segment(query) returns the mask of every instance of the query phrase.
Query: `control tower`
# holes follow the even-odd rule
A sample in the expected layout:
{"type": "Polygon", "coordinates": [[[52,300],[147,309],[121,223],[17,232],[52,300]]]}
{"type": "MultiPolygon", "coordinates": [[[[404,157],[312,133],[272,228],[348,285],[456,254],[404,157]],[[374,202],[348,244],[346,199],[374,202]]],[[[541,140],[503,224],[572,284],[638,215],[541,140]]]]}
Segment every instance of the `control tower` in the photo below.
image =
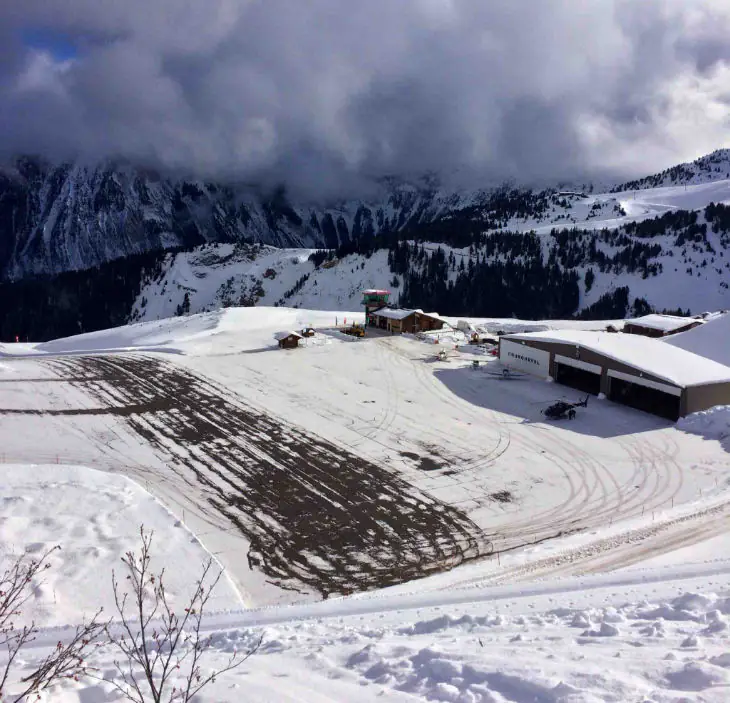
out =
{"type": "Polygon", "coordinates": [[[390,291],[379,289],[369,289],[363,291],[363,299],[361,304],[365,307],[366,321],[367,326],[369,323],[369,317],[370,313],[387,306],[389,299],[390,291]]]}

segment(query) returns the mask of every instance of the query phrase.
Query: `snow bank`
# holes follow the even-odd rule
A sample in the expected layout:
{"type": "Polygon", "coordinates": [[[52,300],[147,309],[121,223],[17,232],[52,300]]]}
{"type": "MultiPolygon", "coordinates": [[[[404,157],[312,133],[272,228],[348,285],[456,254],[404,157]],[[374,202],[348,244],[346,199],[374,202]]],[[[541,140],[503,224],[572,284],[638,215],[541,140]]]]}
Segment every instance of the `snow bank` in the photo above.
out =
{"type": "Polygon", "coordinates": [[[708,410],[695,413],[680,419],[677,424],[677,428],[689,433],[702,436],[707,439],[719,440],[728,451],[730,451],[730,406],[718,406],[708,410]]]}
{"type": "Polygon", "coordinates": [[[210,353],[214,338],[216,353],[274,348],[273,337],[277,332],[301,329],[305,327],[330,328],[347,323],[363,323],[364,313],[313,310],[279,307],[243,307],[222,309],[200,314],[132,324],[121,327],[73,336],[39,344],[7,345],[1,348],[0,354],[9,357],[19,356],[106,353],[136,351],[182,354],[210,353]]]}

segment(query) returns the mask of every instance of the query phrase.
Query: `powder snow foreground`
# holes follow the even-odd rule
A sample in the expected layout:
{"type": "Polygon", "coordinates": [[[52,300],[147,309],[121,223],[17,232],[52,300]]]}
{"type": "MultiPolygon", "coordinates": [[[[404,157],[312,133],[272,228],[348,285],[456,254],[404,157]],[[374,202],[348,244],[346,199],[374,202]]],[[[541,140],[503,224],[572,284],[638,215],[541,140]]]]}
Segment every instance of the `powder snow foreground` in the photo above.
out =
{"type": "MultiPolygon", "coordinates": [[[[485,703],[582,703],[640,701],[726,703],[730,676],[730,565],[683,579],[675,570],[634,572],[618,586],[609,576],[575,579],[522,589],[474,589],[461,605],[444,605],[437,593],[420,599],[377,596],[304,606],[232,613],[210,620],[211,651],[205,667],[221,666],[232,652],[249,648],[263,634],[263,647],[242,668],[219,677],[199,698],[199,703],[256,703],[304,701],[362,703],[366,701],[429,701],[485,703]]],[[[114,676],[111,653],[101,650],[93,662],[103,674],[99,682],[69,682],[51,691],[44,700],[56,703],[98,703],[116,700],[111,681],[114,676]]]]}
{"type": "MultiPolygon", "coordinates": [[[[23,553],[39,557],[57,544],[62,548],[50,556],[51,568],[44,572],[42,581],[35,585],[32,598],[19,620],[21,624],[33,620],[41,626],[64,625],[78,622],[101,607],[111,614],[114,604],[111,583],[112,570],[119,570],[121,557],[129,550],[138,550],[140,526],[144,524],[146,531],[154,533],[153,552],[155,568],[167,567],[169,592],[172,598],[184,597],[209,555],[194,535],[154,497],[129,478],[75,466],[0,465],[0,559],[4,567],[23,553]]],[[[227,580],[223,580],[214,598],[214,608],[221,609],[241,606],[240,598],[227,580]]]]}

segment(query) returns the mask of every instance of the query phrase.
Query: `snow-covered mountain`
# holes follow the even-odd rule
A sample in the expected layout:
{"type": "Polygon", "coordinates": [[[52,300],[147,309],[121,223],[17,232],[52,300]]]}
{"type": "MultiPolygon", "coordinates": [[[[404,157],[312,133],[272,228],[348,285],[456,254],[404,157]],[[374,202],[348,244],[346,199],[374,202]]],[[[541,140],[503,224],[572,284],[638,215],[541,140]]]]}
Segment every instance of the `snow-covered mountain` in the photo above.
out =
{"type": "Polygon", "coordinates": [[[453,192],[439,190],[431,177],[413,185],[386,178],[378,184],[369,200],[352,200],[324,205],[292,204],[283,189],[265,190],[247,185],[166,179],[158,174],[123,164],[107,163],[93,167],[76,164],[51,165],[36,159],[22,158],[0,171],[0,280],[89,268],[129,255],[214,242],[258,242],[283,247],[336,247],[361,237],[370,237],[385,231],[396,231],[458,213],[494,225],[501,218],[541,211],[544,195],[525,191],[512,190],[453,192]]]}
{"type": "Polygon", "coordinates": [[[53,167],[25,158],[0,173],[0,288],[6,307],[0,318],[0,339],[44,339],[117,325],[132,320],[151,319],[236,305],[289,305],[319,309],[357,308],[363,287],[390,287],[400,304],[474,316],[621,317],[649,309],[699,312],[730,307],[730,151],[723,150],[654,177],[604,192],[521,189],[509,186],[487,190],[448,192],[432,178],[413,184],[384,179],[368,201],[353,200],[325,206],[293,205],[283,190],[268,193],[249,187],[171,180],[124,165],[91,168],[78,165],[53,167]],[[329,249],[326,262],[321,253],[309,260],[315,250],[329,249]]]}
{"type": "Polygon", "coordinates": [[[365,199],[323,204],[293,203],[283,189],[266,191],[249,185],[176,180],[122,163],[52,165],[39,159],[23,157],[0,171],[0,280],[86,269],[133,254],[213,243],[257,242],[282,247],[335,247],[385,232],[414,231],[414,238],[437,240],[440,229],[457,226],[474,231],[563,227],[584,223],[589,227],[609,226],[627,215],[621,192],[675,185],[710,183],[730,178],[730,150],[719,150],[690,164],[683,164],[651,177],[617,186],[600,198],[589,192],[571,192],[554,189],[539,191],[509,187],[455,191],[442,188],[433,176],[412,184],[384,178],[365,199]]]}
{"type": "Polygon", "coordinates": [[[730,178],[730,149],[720,149],[691,162],[683,163],[667,169],[657,174],[624,183],[613,188],[613,192],[645,189],[666,186],[698,184],[730,178]]]}
{"type": "Polygon", "coordinates": [[[560,194],[548,197],[549,206],[541,218],[513,218],[509,225],[511,233],[495,231],[481,245],[460,247],[441,243],[422,243],[412,249],[406,262],[397,246],[313,261],[312,250],[209,244],[188,251],[168,254],[157,269],[143,281],[130,318],[134,320],[160,319],[184,312],[201,312],[234,305],[283,305],[317,309],[358,309],[363,288],[391,288],[394,301],[431,307],[447,314],[522,314],[515,310],[474,309],[476,296],[467,294],[449,306],[448,288],[426,301],[422,285],[419,299],[404,294],[407,282],[420,275],[433,282],[442,274],[447,285],[454,285],[474,267],[511,262],[513,267],[526,269],[554,261],[562,271],[575,273],[575,310],[560,311],[566,315],[585,310],[625,288],[626,307],[602,310],[604,316],[623,316],[637,297],[654,309],[690,310],[694,313],[730,307],[730,237],[722,203],[730,201],[730,181],[724,180],[691,186],[666,187],[633,192],[581,195],[560,194]],[[438,275],[427,262],[440,251],[448,263],[438,275]],[[569,206],[570,215],[560,214],[558,210],[569,206]],[[713,210],[706,207],[711,202],[720,203],[713,210]],[[564,225],[559,230],[556,218],[564,225]]]}

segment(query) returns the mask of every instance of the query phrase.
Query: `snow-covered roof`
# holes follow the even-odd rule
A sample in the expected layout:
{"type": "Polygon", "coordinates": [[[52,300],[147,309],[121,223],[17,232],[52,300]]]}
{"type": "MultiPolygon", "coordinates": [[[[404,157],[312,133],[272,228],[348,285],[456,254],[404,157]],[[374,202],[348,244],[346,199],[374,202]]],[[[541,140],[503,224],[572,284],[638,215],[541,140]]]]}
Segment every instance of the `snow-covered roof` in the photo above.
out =
{"type": "Polygon", "coordinates": [[[449,324],[448,321],[443,318],[437,313],[425,312],[420,309],[396,309],[385,307],[372,312],[375,315],[394,320],[402,320],[416,313],[435,319],[439,320],[445,324],[449,324]]]}
{"type": "Polygon", "coordinates": [[[730,367],[676,347],[663,341],[633,334],[567,330],[550,330],[552,331],[507,335],[502,339],[550,342],[575,345],[592,351],[629,366],[680,387],[684,387],[726,382],[730,382],[730,367]]]}
{"type": "Polygon", "coordinates": [[[389,319],[396,320],[402,320],[417,312],[422,313],[422,310],[393,309],[385,307],[374,312],[375,315],[389,319]]]}
{"type": "Polygon", "coordinates": [[[693,318],[661,314],[650,314],[642,317],[626,320],[626,323],[635,325],[664,332],[670,332],[700,321],[693,318]]]}
{"type": "Polygon", "coordinates": [[[301,339],[304,337],[300,333],[293,331],[281,331],[283,332],[275,333],[274,338],[278,341],[280,341],[287,338],[292,336],[301,339]]]}
{"type": "Polygon", "coordinates": [[[368,289],[363,291],[363,295],[389,295],[390,291],[382,289],[368,289]]]}
{"type": "Polygon", "coordinates": [[[719,316],[712,316],[701,326],[662,340],[663,343],[688,351],[716,362],[730,366],[730,312],[719,316]]]}

